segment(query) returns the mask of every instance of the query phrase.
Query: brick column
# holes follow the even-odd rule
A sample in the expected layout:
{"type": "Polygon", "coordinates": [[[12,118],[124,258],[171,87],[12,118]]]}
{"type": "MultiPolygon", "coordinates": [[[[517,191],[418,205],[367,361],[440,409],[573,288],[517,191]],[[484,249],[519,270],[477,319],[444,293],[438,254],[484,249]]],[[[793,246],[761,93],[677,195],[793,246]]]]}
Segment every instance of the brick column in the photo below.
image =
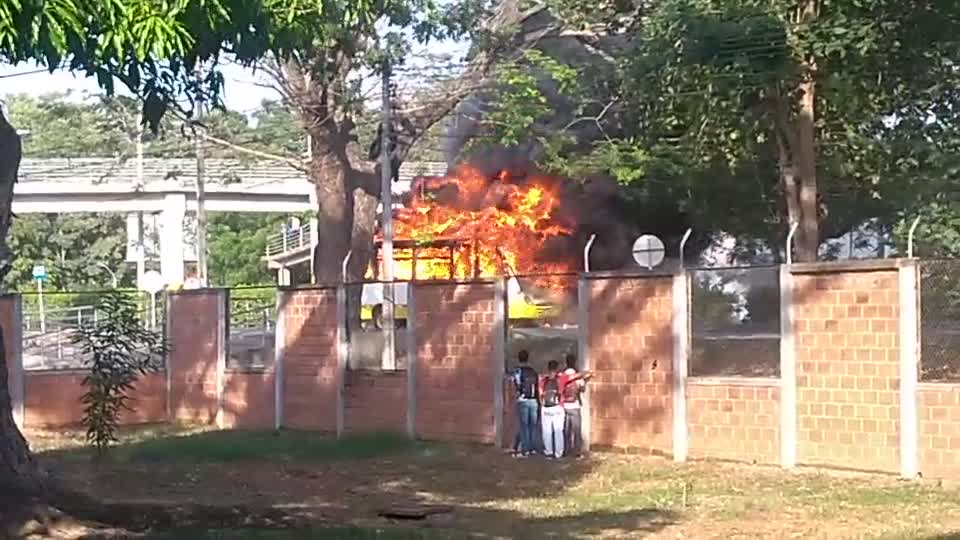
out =
{"type": "Polygon", "coordinates": [[[192,423],[210,424],[222,422],[222,396],[223,370],[225,363],[225,327],[224,323],[226,292],[222,290],[203,289],[172,294],[168,297],[168,323],[171,348],[167,362],[171,420],[192,423]]]}
{"type": "Polygon", "coordinates": [[[917,260],[907,260],[899,269],[899,332],[900,346],[899,350],[900,372],[900,473],[903,478],[914,479],[919,475],[919,439],[918,416],[919,354],[919,276],[917,260]]]}
{"type": "Polygon", "coordinates": [[[285,310],[283,372],[283,426],[298,429],[335,432],[337,428],[338,351],[337,292],[332,288],[289,290],[285,310]]]}

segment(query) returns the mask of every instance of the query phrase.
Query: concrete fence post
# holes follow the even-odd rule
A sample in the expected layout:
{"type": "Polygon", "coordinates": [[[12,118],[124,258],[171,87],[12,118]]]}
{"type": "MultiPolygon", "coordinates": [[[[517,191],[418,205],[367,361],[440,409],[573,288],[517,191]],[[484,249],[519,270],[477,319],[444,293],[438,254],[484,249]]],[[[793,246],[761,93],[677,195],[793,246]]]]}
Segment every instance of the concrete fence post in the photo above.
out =
{"type": "Polygon", "coordinates": [[[349,338],[347,322],[347,286],[342,284],[336,288],[336,337],[337,341],[335,382],[336,388],[336,397],[335,401],[336,413],[336,433],[338,438],[342,436],[345,430],[345,395],[344,395],[346,372],[349,359],[349,338]]]}
{"type": "Polygon", "coordinates": [[[216,423],[218,429],[224,429],[224,402],[226,378],[226,366],[229,353],[229,322],[230,312],[229,308],[230,292],[226,289],[217,290],[218,344],[216,370],[216,381],[217,387],[216,398],[217,402],[216,423]]]}
{"type": "Polygon", "coordinates": [[[173,350],[178,344],[172,343],[173,319],[171,315],[176,296],[168,292],[164,292],[163,296],[166,309],[163,323],[164,341],[169,346],[164,356],[166,407],[166,417],[168,422],[175,422],[173,407],[173,371],[171,361],[171,355],[173,350]]]}
{"type": "Polygon", "coordinates": [[[412,439],[416,438],[417,392],[417,370],[418,366],[417,343],[416,290],[412,282],[408,286],[407,303],[407,329],[406,333],[407,345],[406,409],[406,434],[412,439]]]}
{"type": "Polygon", "coordinates": [[[673,357],[672,362],[673,378],[672,382],[673,428],[673,459],[677,462],[682,462],[688,460],[689,441],[686,394],[688,371],[688,361],[690,346],[690,275],[684,270],[673,277],[672,300],[673,307],[672,314],[673,357]]]}
{"type": "Polygon", "coordinates": [[[507,309],[506,291],[507,287],[505,278],[500,277],[494,282],[494,300],[493,349],[491,359],[491,364],[494,404],[494,440],[496,448],[502,448],[504,441],[504,378],[506,351],[506,331],[507,309]]]}
{"type": "Polygon", "coordinates": [[[792,273],[789,265],[781,265],[779,274],[780,296],[780,368],[781,372],[780,399],[780,449],[781,467],[790,469],[797,465],[797,393],[796,352],[794,322],[794,282],[792,273]]]}
{"type": "Polygon", "coordinates": [[[22,311],[22,297],[19,293],[12,296],[12,323],[9,334],[5,336],[6,351],[13,353],[7,355],[8,383],[14,421],[20,430],[24,429],[25,411],[25,376],[23,362],[22,311]]]}
{"type": "Polygon", "coordinates": [[[919,382],[919,276],[917,261],[913,259],[906,261],[899,269],[899,330],[900,338],[899,357],[900,377],[899,398],[900,420],[900,475],[906,479],[915,479],[919,474],[918,386],[919,382]]]}
{"type": "MultiPolygon", "coordinates": [[[[582,371],[589,371],[593,368],[590,353],[589,331],[590,309],[590,283],[585,274],[578,279],[577,331],[579,366],[582,371]]],[[[581,433],[583,449],[587,453],[591,447],[591,428],[592,424],[591,415],[592,406],[591,401],[591,385],[587,384],[582,395],[581,414],[581,433]]]]}
{"type": "Polygon", "coordinates": [[[287,304],[289,300],[289,293],[279,288],[276,294],[276,316],[274,346],[275,355],[274,362],[274,429],[279,430],[284,424],[284,411],[285,387],[284,383],[285,371],[285,362],[287,323],[287,304]]]}

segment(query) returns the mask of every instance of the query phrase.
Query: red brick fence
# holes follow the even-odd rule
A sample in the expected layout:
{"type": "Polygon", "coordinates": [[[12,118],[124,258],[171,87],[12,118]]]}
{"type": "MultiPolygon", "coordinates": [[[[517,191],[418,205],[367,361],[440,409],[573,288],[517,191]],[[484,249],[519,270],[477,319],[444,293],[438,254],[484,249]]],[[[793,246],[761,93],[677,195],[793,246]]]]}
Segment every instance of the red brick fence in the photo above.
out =
{"type": "MultiPolygon", "coordinates": [[[[919,382],[919,274],[916,260],[888,260],[794,265],[780,268],[779,377],[689,377],[691,342],[690,274],[686,273],[588,274],[579,279],[579,356],[584,367],[596,373],[585,399],[584,439],[593,447],[659,453],[681,461],[691,458],[716,458],[782,465],[817,465],[896,472],[905,477],[960,475],[960,385],[919,382]]],[[[225,309],[228,293],[214,289],[170,295],[167,325],[173,348],[163,373],[140,383],[137,390],[138,407],[130,422],[176,421],[210,423],[221,427],[286,428],[346,432],[390,430],[425,439],[476,441],[501,445],[512,441],[512,413],[503,382],[506,331],[503,282],[418,283],[411,287],[408,329],[397,331],[412,351],[406,371],[349,370],[346,322],[346,291],[342,288],[291,289],[279,292],[274,365],[256,372],[227,369],[225,309]]],[[[19,362],[19,299],[9,296],[0,300],[0,320],[5,332],[12,393],[17,421],[27,426],[76,424],[79,420],[80,372],[23,372],[19,362]]]]}

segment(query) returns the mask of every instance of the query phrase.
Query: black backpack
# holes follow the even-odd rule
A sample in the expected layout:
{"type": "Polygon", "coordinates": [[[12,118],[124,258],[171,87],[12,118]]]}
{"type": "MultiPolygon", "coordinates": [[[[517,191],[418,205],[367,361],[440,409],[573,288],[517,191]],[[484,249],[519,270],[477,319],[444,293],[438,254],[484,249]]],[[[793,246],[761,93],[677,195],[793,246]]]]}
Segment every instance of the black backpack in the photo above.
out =
{"type": "Polygon", "coordinates": [[[559,382],[556,375],[552,375],[545,380],[543,401],[544,407],[552,407],[560,405],[561,401],[559,382]]]}
{"type": "Polygon", "coordinates": [[[536,399],[538,396],[538,377],[536,371],[532,368],[528,366],[519,367],[519,381],[517,389],[520,397],[524,399],[536,399]]]}

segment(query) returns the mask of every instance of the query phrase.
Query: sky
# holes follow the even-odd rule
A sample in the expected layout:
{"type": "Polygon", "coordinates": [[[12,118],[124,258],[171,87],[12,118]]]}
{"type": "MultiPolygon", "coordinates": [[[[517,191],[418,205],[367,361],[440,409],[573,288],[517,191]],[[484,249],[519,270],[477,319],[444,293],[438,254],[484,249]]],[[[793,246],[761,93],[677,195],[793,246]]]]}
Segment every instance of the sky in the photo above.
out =
{"type": "MultiPolygon", "coordinates": [[[[25,94],[36,97],[53,93],[69,93],[69,99],[80,101],[92,95],[103,94],[94,77],[85,77],[82,73],[74,74],[64,69],[51,73],[45,71],[36,73],[40,68],[37,64],[27,63],[14,66],[0,63],[0,98],[13,94],[25,94]]],[[[266,99],[279,100],[280,96],[276,91],[261,85],[271,82],[266,75],[234,64],[225,64],[220,66],[225,78],[224,103],[227,108],[249,115],[266,99]]],[[[466,52],[467,44],[460,42],[445,41],[434,44],[428,47],[419,47],[414,52],[427,51],[433,55],[461,55],[466,52]]],[[[129,95],[122,86],[117,85],[118,93],[129,95]]]]}

